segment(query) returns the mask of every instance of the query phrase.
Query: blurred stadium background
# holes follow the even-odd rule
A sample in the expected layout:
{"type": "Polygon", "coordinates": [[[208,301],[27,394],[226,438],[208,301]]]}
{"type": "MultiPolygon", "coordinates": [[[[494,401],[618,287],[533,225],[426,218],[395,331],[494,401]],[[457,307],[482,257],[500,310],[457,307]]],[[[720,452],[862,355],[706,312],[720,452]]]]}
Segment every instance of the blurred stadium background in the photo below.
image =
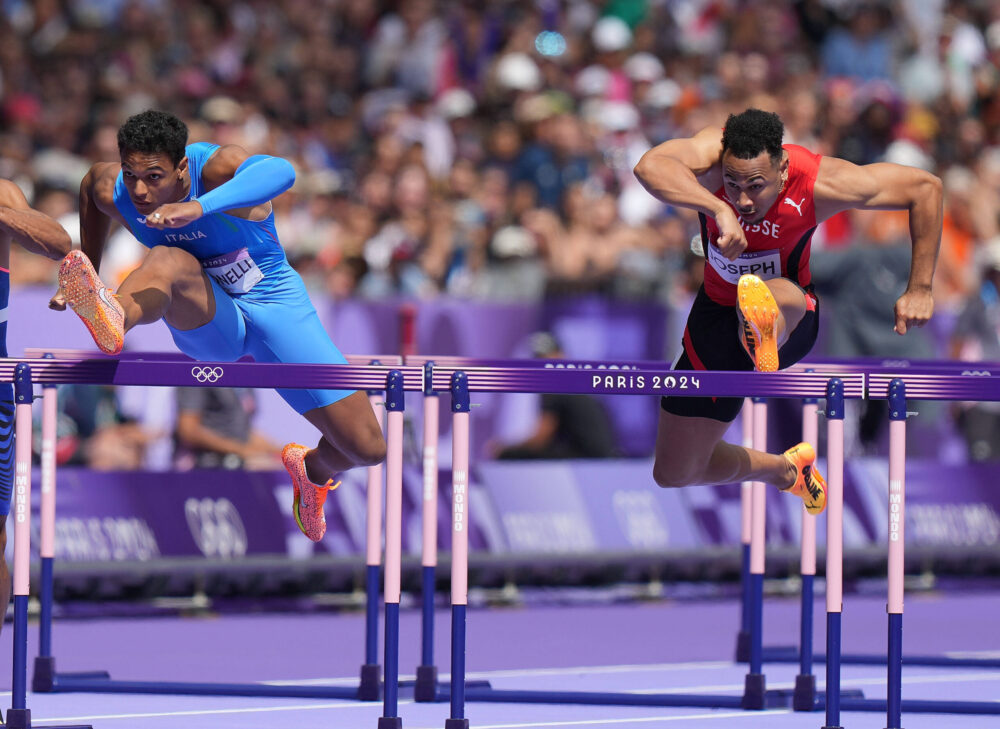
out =
{"type": "MultiPolygon", "coordinates": [[[[190,124],[192,141],[207,140],[289,158],[298,170],[295,187],[275,201],[279,234],[337,345],[345,352],[527,357],[539,355],[537,331],[551,332],[571,359],[672,361],[703,263],[690,250],[697,217],[655,202],[636,182],[631,168],[649,146],[697,131],[749,106],[777,111],[786,123],[786,140],[861,164],[884,160],[930,169],[946,183],[945,227],[935,288],[937,312],[932,325],[901,338],[892,333],[892,304],[906,283],[909,247],[906,213],[849,213],[825,223],[814,238],[812,261],[825,319],[815,356],[1000,359],[1000,3],[986,0],[521,0],[477,2],[458,0],[3,0],[0,9],[0,175],[18,183],[34,206],[55,217],[78,239],[77,190],[90,163],[118,160],[115,132],[126,116],[151,107],[173,111],[190,124]]],[[[220,606],[226,598],[326,595],[315,604],[351,604],[362,570],[364,474],[352,474],[328,507],[331,533],[316,547],[298,533],[290,516],[290,486],[274,458],[228,471],[184,470],[175,455],[176,398],[168,389],[81,391],[62,388],[58,595],[68,607],[116,598],[199,597],[220,606]]],[[[649,475],[658,403],[631,398],[603,401],[613,441],[601,461],[494,459],[505,447],[524,443],[540,415],[539,397],[483,396],[474,417],[473,529],[475,584],[506,600],[522,585],[695,584],[694,590],[729,590],[738,572],[738,487],[658,492],[649,475]]],[[[911,439],[910,568],[917,584],[933,584],[936,575],[992,576],[1000,566],[996,457],[1000,459],[1000,411],[989,405],[917,403],[911,439]]],[[[848,420],[848,576],[858,578],[883,574],[885,417],[877,407],[852,406],[848,420]]],[[[54,264],[14,249],[8,349],[94,346],[76,320],[45,308],[55,284],[54,264]]],[[[416,585],[420,483],[419,403],[410,403],[406,473],[408,588],[416,585]]],[[[254,426],[277,444],[315,436],[272,392],[257,394],[254,426]]],[[[776,577],[793,573],[798,511],[774,498],[771,543],[776,577]]],[[[141,248],[124,230],[114,232],[101,273],[119,282],[142,256],[141,248]]],[[[164,327],[135,330],[125,345],[136,352],[173,349],[164,327]]],[[[797,409],[777,404],[772,444],[797,441],[797,409]]]]}

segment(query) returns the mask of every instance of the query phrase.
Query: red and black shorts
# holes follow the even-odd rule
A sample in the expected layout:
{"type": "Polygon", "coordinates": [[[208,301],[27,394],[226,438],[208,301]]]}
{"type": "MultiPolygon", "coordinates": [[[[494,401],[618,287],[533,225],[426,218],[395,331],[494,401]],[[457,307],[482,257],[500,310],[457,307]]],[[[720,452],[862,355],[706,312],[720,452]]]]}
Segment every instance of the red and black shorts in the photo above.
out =
{"type": "MultiPolygon", "coordinates": [[[[739,340],[739,318],[735,307],[721,305],[709,298],[702,286],[697,295],[689,314],[683,337],[683,351],[673,370],[752,371],[755,365],[739,340]]],[[[744,398],[704,397],[662,397],[660,406],[667,412],[680,416],[712,418],[724,422],[730,422],[736,418],[744,402],[744,398]]],[[[819,303],[810,285],[806,290],[807,310],[802,319],[779,350],[779,368],[783,369],[801,360],[810,352],[818,336],[819,303]]]]}

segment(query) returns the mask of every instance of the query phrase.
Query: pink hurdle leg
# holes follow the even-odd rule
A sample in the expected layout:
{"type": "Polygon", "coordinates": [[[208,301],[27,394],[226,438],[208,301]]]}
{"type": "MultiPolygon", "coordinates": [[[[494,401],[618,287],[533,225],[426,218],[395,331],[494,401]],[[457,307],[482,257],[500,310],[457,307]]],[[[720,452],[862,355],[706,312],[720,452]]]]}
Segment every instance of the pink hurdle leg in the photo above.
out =
{"type": "MultiPolygon", "coordinates": [[[[379,575],[382,555],[382,497],[384,469],[382,463],[367,468],[366,511],[366,628],[365,661],[361,668],[361,677],[358,695],[360,700],[377,701],[381,695],[381,666],[378,662],[379,575]]],[[[384,430],[384,395],[379,392],[370,392],[369,398],[380,428],[384,430]]]]}
{"type": "MultiPolygon", "coordinates": [[[[751,594],[750,561],[752,521],[752,481],[743,481],[740,488],[741,508],[741,625],[737,640],[736,655],[736,662],[750,662],[751,607],[752,598],[751,594]]],[[[753,421],[753,404],[751,399],[745,398],[741,414],[742,445],[748,448],[752,447],[753,421]]]]}
{"type": "Polygon", "coordinates": [[[826,603],[827,615],[826,693],[826,720],[825,729],[833,729],[840,726],[840,704],[841,622],[843,603],[843,509],[844,411],[843,382],[835,377],[829,382],[827,392],[828,445],[827,466],[827,509],[826,603]]]}
{"type": "MultiPolygon", "coordinates": [[[[745,680],[743,707],[750,709],[764,709],[766,701],[766,684],[763,672],[762,621],[763,582],[765,567],[766,533],[766,493],[767,485],[760,481],[754,481],[751,488],[752,504],[750,565],[751,601],[750,665],[745,680]]],[[[765,452],[767,448],[767,407],[762,398],[755,398],[753,404],[753,448],[765,452]]]]}
{"type": "Polygon", "coordinates": [[[437,697],[437,669],[434,658],[434,608],[437,556],[438,464],[439,412],[439,397],[430,385],[432,381],[432,365],[427,363],[425,379],[423,427],[423,486],[422,509],[422,623],[421,664],[416,668],[415,701],[434,701],[437,697]]]}
{"type": "Polygon", "coordinates": [[[901,722],[902,620],[904,596],[905,470],[906,440],[906,412],[905,387],[902,380],[896,379],[891,382],[889,393],[890,427],[889,480],[889,498],[888,599],[888,648],[887,729],[899,729],[901,722]]]}
{"type": "Polygon", "coordinates": [[[468,525],[469,415],[470,406],[466,373],[456,372],[451,380],[453,424],[452,550],[451,591],[452,613],[452,636],[450,716],[445,723],[445,729],[468,729],[470,721],[464,716],[465,684],[466,614],[468,594],[468,525]]]}
{"type": "Polygon", "coordinates": [[[14,541],[13,575],[14,619],[12,689],[12,705],[6,716],[7,724],[11,726],[30,726],[30,710],[26,708],[27,652],[27,615],[29,588],[30,560],[32,405],[33,396],[30,367],[18,363],[15,372],[15,465],[13,501],[14,541]]]}
{"type": "Polygon", "coordinates": [[[56,429],[58,414],[57,390],[55,385],[46,385],[43,389],[41,461],[40,536],[40,556],[41,566],[39,596],[40,607],[39,624],[39,649],[35,661],[32,683],[32,691],[51,691],[55,671],[52,642],[53,573],[55,550],[56,472],[56,429]]]}
{"type": "Polygon", "coordinates": [[[385,613],[385,648],[384,659],[385,675],[383,716],[378,721],[379,729],[399,729],[402,725],[398,709],[399,607],[401,592],[402,487],[403,435],[403,410],[404,406],[403,377],[400,371],[394,370],[389,373],[386,393],[387,435],[385,531],[385,566],[384,589],[385,613]]]}
{"type": "MultiPolygon", "coordinates": [[[[795,691],[793,695],[793,709],[801,711],[812,711],[815,705],[816,693],[816,681],[813,672],[813,643],[812,639],[813,623],[814,584],[816,572],[816,517],[808,513],[803,503],[801,507],[801,547],[800,570],[802,584],[800,614],[800,670],[796,680],[795,691]]],[[[802,440],[817,447],[818,439],[818,407],[815,400],[806,400],[803,405],[803,413],[802,440]]]]}

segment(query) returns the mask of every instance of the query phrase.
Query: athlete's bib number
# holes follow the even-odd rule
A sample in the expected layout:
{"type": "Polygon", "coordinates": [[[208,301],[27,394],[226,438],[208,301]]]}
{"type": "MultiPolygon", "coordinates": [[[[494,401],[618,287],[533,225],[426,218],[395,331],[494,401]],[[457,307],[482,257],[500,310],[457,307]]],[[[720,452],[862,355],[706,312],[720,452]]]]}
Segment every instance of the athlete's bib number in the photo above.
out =
{"type": "Polygon", "coordinates": [[[717,247],[713,244],[708,246],[708,261],[720,276],[730,283],[736,284],[741,276],[747,274],[753,274],[764,280],[781,277],[781,271],[780,250],[770,250],[745,252],[734,261],[730,261],[722,255],[717,247]]]}
{"type": "Polygon", "coordinates": [[[264,276],[253,259],[249,255],[247,247],[240,250],[203,260],[202,265],[206,273],[230,294],[241,294],[249,292],[264,276]]]}

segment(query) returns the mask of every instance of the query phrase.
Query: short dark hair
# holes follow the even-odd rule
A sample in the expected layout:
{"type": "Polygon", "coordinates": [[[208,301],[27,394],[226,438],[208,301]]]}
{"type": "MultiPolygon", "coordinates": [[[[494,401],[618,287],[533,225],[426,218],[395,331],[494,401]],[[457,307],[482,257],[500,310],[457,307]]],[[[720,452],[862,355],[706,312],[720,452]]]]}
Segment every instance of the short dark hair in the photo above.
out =
{"type": "Polygon", "coordinates": [[[152,110],[146,110],[128,118],[118,131],[117,140],[120,154],[124,156],[128,152],[137,152],[145,154],[166,154],[176,166],[185,155],[188,133],[187,127],[179,118],[167,112],[152,110]]]}
{"type": "Polygon", "coordinates": [[[732,114],[728,117],[723,132],[722,142],[723,152],[728,152],[739,159],[753,159],[763,152],[767,152],[773,163],[777,164],[782,156],[782,144],[784,129],[783,123],[777,114],[754,108],[750,108],[739,114],[732,114]]]}

